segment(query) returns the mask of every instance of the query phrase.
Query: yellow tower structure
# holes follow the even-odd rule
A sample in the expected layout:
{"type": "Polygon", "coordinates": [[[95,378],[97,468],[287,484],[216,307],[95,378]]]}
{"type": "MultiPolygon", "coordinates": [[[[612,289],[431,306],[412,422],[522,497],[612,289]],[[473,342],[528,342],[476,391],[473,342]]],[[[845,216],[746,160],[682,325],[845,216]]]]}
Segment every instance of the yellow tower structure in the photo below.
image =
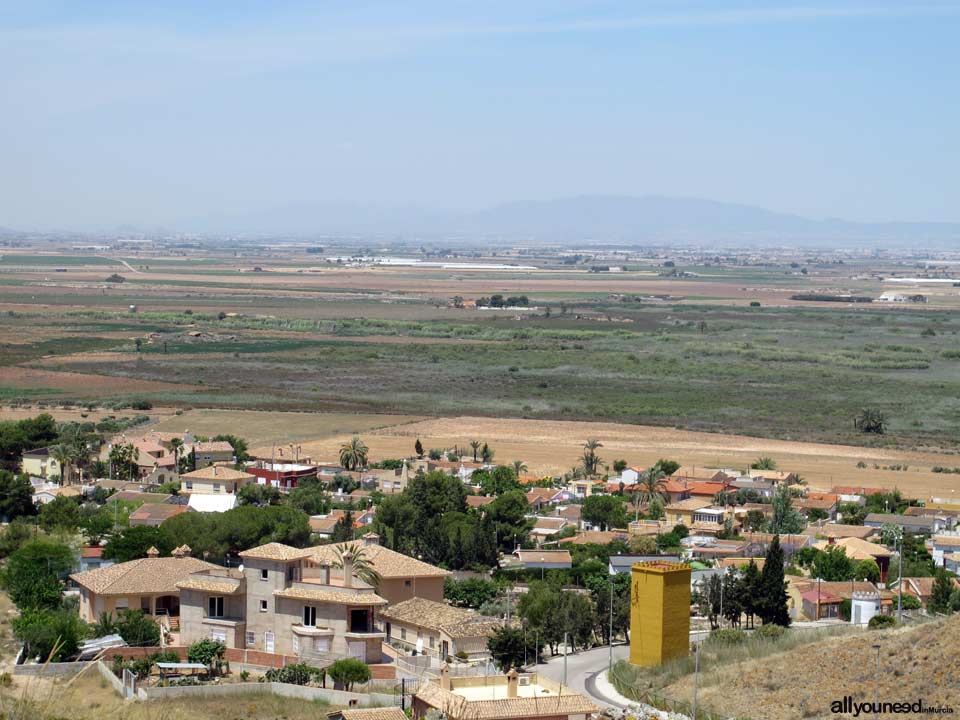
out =
{"type": "Polygon", "coordinates": [[[649,561],[633,564],[631,571],[631,610],[630,663],[642,666],[655,666],[677,657],[686,655],[689,651],[690,606],[691,598],[691,568],[686,564],[662,561],[649,561]]]}

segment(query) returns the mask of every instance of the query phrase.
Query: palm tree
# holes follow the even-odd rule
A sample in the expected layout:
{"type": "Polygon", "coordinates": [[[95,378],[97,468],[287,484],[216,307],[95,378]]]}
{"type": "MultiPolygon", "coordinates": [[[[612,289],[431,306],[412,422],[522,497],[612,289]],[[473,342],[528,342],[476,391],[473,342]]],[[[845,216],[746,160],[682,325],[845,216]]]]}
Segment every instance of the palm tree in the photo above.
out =
{"type": "Polygon", "coordinates": [[[73,460],[73,456],[72,449],[63,443],[59,443],[49,448],[49,456],[59,464],[60,470],[60,485],[64,484],[65,475],[69,480],[69,468],[73,460]]]}
{"type": "Polygon", "coordinates": [[[117,632],[117,624],[112,613],[108,612],[101,612],[96,623],[91,626],[93,637],[98,638],[114,634],[117,632]]]}
{"type": "Polygon", "coordinates": [[[639,508],[641,504],[647,506],[657,497],[666,502],[665,484],[665,475],[662,470],[655,466],[642,473],[638,481],[638,488],[634,495],[634,502],[638,520],[639,508]]]}
{"type": "Polygon", "coordinates": [[[367,553],[366,548],[358,543],[345,543],[335,547],[335,559],[332,566],[343,570],[345,555],[352,554],[353,573],[362,581],[376,589],[381,581],[381,576],[373,566],[371,559],[367,553]]]}
{"type": "Polygon", "coordinates": [[[595,451],[603,445],[597,439],[589,438],[584,445],[584,450],[582,460],[586,475],[592,475],[596,474],[596,470],[600,462],[600,458],[595,451]]]}
{"type": "Polygon", "coordinates": [[[472,450],[474,463],[478,462],[478,452],[481,446],[481,442],[477,440],[471,440],[469,444],[472,450]]]}
{"type": "Polygon", "coordinates": [[[521,460],[513,460],[513,469],[516,477],[519,478],[521,474],[528,470],[528,466],[521,460]]]}
{"type": "Polygon", "coordinates": [[[367,458],[368,448],[358,436],[354,435],[351,440],[341,446],[339,459],[341,465],[348,470],[354,470],[367,464],[367,458]]]}
{"type": "Polygon", "coordinates": [[[775,460],[767,456],[760,456],[751,466],[752,469],[763,470],[776,470],[777,464],[775,460]]]}

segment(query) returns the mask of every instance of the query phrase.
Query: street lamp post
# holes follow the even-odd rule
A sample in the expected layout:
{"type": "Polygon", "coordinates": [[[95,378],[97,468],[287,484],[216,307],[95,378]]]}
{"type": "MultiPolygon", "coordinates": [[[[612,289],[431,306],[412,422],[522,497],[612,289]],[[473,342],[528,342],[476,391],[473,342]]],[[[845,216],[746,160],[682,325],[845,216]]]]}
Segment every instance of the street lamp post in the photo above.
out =
{"type": "Polygon", "coordinates": [[[877,665],[875,683],[875,702],[874,706],[875,714],[875,720],[879,720],[879,693],[880,671],[880,649],[881,647],[878,643],[871,646],[877,651],[877,665]]]}
{"type": "Polygon", "coordinates": [[[700,648],[701,640],[696,641],[695,662],[694,687],[693,690],[692,719],[696,720],[697,716],[698,684],[698,683],[700,648]]]}
{"type": "Polygon", "coordinates": [[[902,623],[902,576],[903,554],[903,532],[901,531],[898,535],[900,550],[899,548],[898,565],[898,590],[897,613],[897,617],[898,623],[902,623]]]}

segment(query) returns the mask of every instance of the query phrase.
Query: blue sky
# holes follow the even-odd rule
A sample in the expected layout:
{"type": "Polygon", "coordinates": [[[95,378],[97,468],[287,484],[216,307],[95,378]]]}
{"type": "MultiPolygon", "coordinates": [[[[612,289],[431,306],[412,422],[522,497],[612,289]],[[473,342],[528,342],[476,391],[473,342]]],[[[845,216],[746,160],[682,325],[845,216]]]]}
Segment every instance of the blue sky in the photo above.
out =
{"type": "Polygon", "coordinates": [[[33,2],[0,4],[0,225],[85,228],[182,223],[186,219],[315,203],[468,210],[508,201],[600,193],[691,196],[739,202],[816,217],[960,221],[960,1],[870,2],[585,1],[385,2],[33,2]]]}

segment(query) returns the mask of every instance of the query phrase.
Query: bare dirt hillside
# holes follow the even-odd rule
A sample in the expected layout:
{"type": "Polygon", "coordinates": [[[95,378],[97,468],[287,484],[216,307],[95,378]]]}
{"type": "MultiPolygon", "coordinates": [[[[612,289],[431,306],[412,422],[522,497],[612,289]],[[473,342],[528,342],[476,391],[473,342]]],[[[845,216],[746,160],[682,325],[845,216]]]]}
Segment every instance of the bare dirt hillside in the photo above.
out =
{"type": "MultiPolygon", "coordinates": [[[[880,674],[879,697],[881,702],[914,702],[921,699],[927,705],[953,706],[954,717],[960,710],[960,615],[950,619],[881,632],[871,631],[802,646],[785,653],[729,666],[701,677],[700,697],[711,710],[735,717],[748,717],[757,720],[794,720],[804,718],[833,718],[831,703],[849,695],[857,702],[874,702],[877,652],[871,645],[880,644],[880,674]]],[[[670,697],[690,699],[692,691],[692,678],[686,678],[664,690],[670,697]]]]}

